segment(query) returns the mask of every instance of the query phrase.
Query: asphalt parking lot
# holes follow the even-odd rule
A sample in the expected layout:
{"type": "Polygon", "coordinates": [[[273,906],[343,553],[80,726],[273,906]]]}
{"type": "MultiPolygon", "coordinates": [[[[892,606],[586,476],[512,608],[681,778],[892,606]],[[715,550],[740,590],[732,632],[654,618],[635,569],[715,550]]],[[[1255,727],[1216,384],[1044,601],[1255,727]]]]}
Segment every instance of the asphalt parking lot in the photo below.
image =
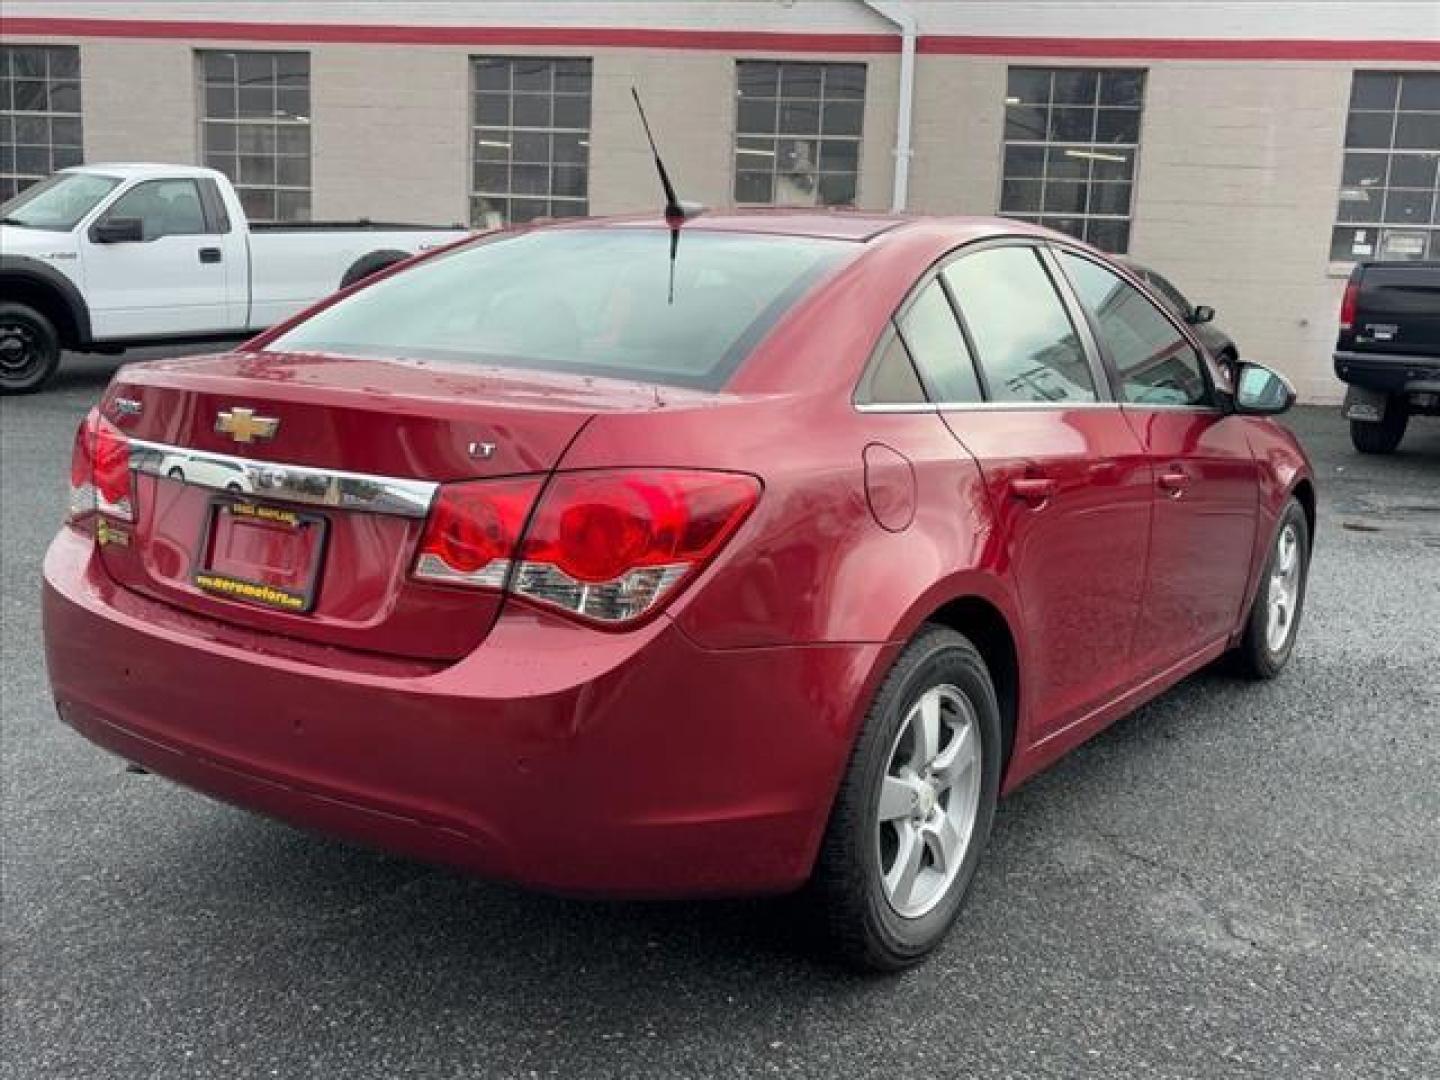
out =
{"type": "Polygon", "coordinates": [[[934,961],[897,979],[857,979],[816,957],[783,903],[598,904],[539,897],[302,834],[127,770],[56,722],[47,694],[39,637],[38,584],[42,554],[61,517],[73,428],[118,363],[72,359],[52,392],[0,403],[3,522],[3,1076],[8,1077],[741,1077],[762,1076],[1437,1077],[1440,1066],[1440,424],[1417,422],[1401,456],[1366,460],[1352,453],[1334,409],[1298,409],[1288,418],[1315,457],[1322,507],[1310,596],[1294,664],[1278,682],[1250,686],[1210,672],[1192,679],[1081,749],[1002,804],[990,853],[963,921],[934,961]]]}

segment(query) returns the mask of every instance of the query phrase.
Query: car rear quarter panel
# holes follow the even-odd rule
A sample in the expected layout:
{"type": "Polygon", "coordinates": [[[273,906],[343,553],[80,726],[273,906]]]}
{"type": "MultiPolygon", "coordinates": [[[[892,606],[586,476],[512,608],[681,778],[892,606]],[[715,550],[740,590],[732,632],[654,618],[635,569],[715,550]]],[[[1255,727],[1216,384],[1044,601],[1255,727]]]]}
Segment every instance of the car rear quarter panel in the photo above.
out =
{"type": "Polygon", "coordinates": [[[995,571],[1000,552],[979,470],[935,413],[859,414],[849,405],[804,397],[766,397],[680,416],[632,415],[596,417],[566,455],[565,468],[649,465],[731,469],[760,477],[765,491],[753,514],[711,568],[669,610],[685,631],[706,648],[729,648],[902,640],[925,617],[915,609],[937,591],[959,590],[1006,598],[995,571]],[[915,513],[901,531],[882,525],[872,512],[866,491],[865,452],[878,444],[902,455],[912,467],[915,513]]]}

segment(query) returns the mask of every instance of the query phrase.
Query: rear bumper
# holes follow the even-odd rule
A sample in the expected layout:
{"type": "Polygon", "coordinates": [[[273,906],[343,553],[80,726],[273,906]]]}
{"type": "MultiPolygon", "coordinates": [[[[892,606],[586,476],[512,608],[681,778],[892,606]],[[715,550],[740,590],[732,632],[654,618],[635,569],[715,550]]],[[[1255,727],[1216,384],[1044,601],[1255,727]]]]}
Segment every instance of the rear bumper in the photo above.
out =
{"type": "Polygon", "coordinates": [[[1334,367],[1337,377],[1346,383],[1386,393],[1415,393],[1440,391],[1440,357],[1362,353],[1338,350],[1334,355],[1334,367]]]}
{"type": "Polygon", "coordinates": [[[807,877],[873,673],[883,671],[891,646],[863,645],[712,651],[701,649],[664,617],[632,634],[608,635],[530,614],[506,615],[477,653],[445,670],[404,676],[347,662],[344,668],[265,653],[265,642],[120,590],[106,575],[88,538],[64,528],[45,557],[43,609],[49,675],[61,717],[89,740],[152,771],[221,799],[306,827],[488,876],[561,892],[653,896],[771,892],[795,888],[807,877]]]}

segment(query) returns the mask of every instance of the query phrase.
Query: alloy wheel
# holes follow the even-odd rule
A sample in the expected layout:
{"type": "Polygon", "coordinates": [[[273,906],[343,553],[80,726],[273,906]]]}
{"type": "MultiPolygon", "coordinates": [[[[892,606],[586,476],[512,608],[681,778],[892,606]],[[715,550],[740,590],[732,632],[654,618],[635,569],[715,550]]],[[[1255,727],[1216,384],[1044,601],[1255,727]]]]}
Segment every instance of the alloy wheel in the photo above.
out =
{"type": "Polygon", "coordinates": [[[1303,560],[1298,533],[1293,523],[1287,523],[1277,538],[1268,586],[1267,601],[1266,645],[1273,654],[1284,649],[1293,630],[1300,596],[1303,568],[1303,560]]]}
{"type": "Polygon", "coordinates": [[[897,915],[918,919],[934,909],[946,895],[964,863],[977,818],[981,789],[982,755],[980,727],[971,701],[956,686],[945,684],[928,688],[910,708],[891,748],[879,793],[876,832],[876,851],[884,896],[897,915]]]}

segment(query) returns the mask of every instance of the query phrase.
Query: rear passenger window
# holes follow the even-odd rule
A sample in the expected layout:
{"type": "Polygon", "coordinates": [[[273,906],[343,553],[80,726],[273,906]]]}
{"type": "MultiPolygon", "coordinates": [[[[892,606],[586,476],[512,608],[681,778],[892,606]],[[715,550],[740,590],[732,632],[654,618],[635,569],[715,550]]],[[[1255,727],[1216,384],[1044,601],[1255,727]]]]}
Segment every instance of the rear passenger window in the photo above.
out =
{"type": "Polygon", "coordinates": [[[892,326],[887,330],[884,344],[875,360],[870,366],[856,394],[856,401],[861,404],[903,404],[926,403],[926,395],[903,343],[892,326]]]}
{"type": "Polygon", "coordinates": [[[954,293],[975,347],[992,402],[1094,402],[1098,398],[1087,355],[1037,252],[1028,246],[994,248],[962,257],[941,272],[954,293]]]}
{"type": "Polygon", "coordinates": [[[982,398],[973,363],[949,301],[939,281],[931,281],[897,321],[905,344],[933,400],[943,403],[978,402],[982,398]]]}
{"type": "Polygon", "coordinates": [[[1081,300],[1097,323],[1100,335],[1120,376],[1120,400],[1133,403],[1169,405],[1202,405],[1208,400],[1208,388],[1197,351],[1148,298],[1115,274],[1094,261],[1061,250],[1058,258],[1081,300]]]}

